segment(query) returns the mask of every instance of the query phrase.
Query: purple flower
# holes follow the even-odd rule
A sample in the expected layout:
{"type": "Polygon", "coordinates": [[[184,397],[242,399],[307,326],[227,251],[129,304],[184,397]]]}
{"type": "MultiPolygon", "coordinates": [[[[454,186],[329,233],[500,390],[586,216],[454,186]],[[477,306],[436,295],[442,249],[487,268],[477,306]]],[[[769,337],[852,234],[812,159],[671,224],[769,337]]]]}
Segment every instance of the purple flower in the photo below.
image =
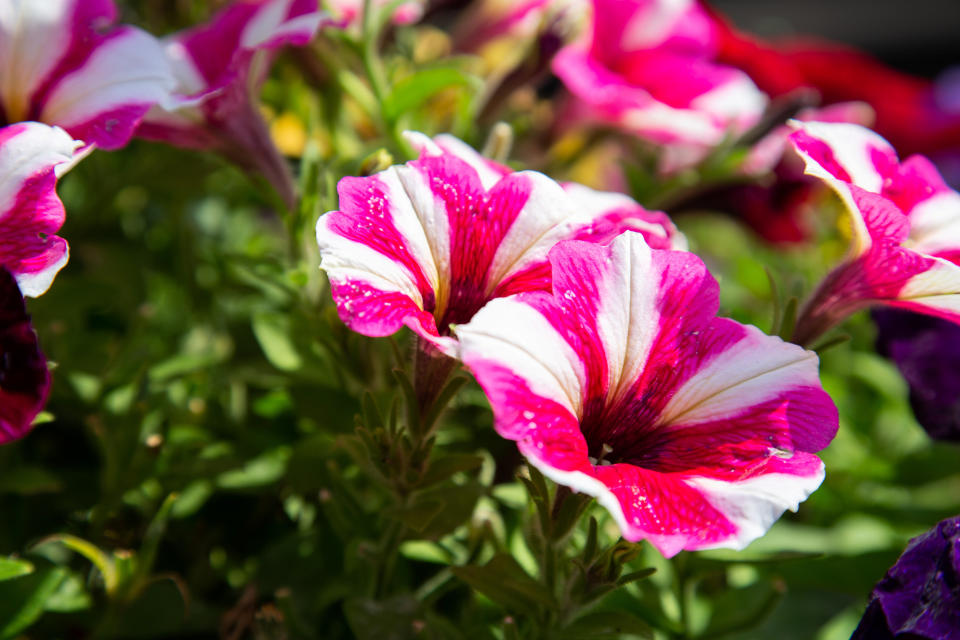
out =
{"type": "Polygon", "coordinates": [[[878,328],[877,349],[881,354],[893,360],[910,386],[910,400],[916,418],[932,438],[937,440],[960,441],[960,370],[955,366],[960,357],[960,325],[935,317],[904,311],[883,309],[874,311],[873,316],[878,328]]]}
{"type": "Polygon", "coordinates": [[[930,531],[911,540],[903,554],[874,589],[867,611],[851,640],[882,640],[886,638],[903,637],[937,640],[955,640],[960,638],[960,515],[942,521],[930,531]]]}
{"type": "Polygon", "coordinates": [[[26,434],[34,420],[45,404],[50,388],[50,378],[45,358],[39,348],[37,338],[25,309],[24,300],[15,278],[7,269],[0,267],[0,444],[5,444],[26,434]]]}

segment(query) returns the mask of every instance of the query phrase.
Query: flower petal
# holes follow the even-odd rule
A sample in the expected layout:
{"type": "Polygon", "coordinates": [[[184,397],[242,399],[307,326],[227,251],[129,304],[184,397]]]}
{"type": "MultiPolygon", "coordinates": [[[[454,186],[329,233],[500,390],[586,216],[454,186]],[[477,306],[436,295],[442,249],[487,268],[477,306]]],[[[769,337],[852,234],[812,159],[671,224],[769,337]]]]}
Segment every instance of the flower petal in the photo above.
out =
{"type": "Polygon", "coordinates": [[[24,302],[15,280],[7,270],[0,268],[0,445],[26,435],[33,421],[45,405],[49,393],[50,379],[46,361],[38,346],[37,339],[25,310],[24,302]]]}
{"type": "Polygon", "coordinates": [[[813,453],[828,444],[836,432],[839,417],[831,400],[819,386],[816,355],[733,321],[713,318],[718,305],[717,285],[696,255],[673,251],[651,251],[639,234],[627,232],[607,246],[571,241],[558,244],[551,252],[553,290],[492,301],[467,324],[456,327],[461,358],[490,397],[498,433],[514,440],[527,459],[550,478],[596,497],[610,510],[628,540],[648,539],[667,556],[684,549],[724,547],[741,548],[763,533],[786,508],[795,509],[823,480],[823,465],[813,453]]]}
{"type": "Polygon", "coordinates": [[[24,295],[37,297],[47,290],[56,274],[67,262],[68,254],[67,242],[54,235],[64,222],[64,208],[55,190],[58,169],[72,160],[77,143],[64,130],[37,123],[21,123],[0,129],[0,264],[14,274],[24,295]]]}

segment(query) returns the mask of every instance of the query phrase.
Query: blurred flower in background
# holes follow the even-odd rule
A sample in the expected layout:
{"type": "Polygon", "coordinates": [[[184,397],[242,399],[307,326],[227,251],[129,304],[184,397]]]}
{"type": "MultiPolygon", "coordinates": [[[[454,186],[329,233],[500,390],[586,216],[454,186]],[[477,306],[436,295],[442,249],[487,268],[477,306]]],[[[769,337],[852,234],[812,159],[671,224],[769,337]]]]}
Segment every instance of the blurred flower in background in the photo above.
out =
{"type": "Polygon", "coordinates": [[[876,586],[864,617],[850,640],[892,640],[896,637],[926,640],[955,640],[960,637],[960,515],[940,522],[928,532],[911,540],[901,557],[876,586]]]}
{"type": "Polygon", "coordinates": [[[176,93],[182,104],[173,110],[159,106],[150,111],[137,131],[137,136],[186,148],[217,151],[250,173],[262,175],[274,188],[288,208],[294,206],[296,194],[290,169],[271,139],[259,107],[259,92],[270,68],[271,57],[281,46],[306,46],[329,16],[317,10],[317,0],[241,0],[231,4],[206,23],[164,38],[164,51],[177,77],[176,93]]]}
{"type": "Polygon", "coordinates": [[[115,26],[117,10],[112,0],[63,0],[55,2],[28,0],[0,0],[0,125],[24,121],[39,121],[63,127],[75,138],[104,149],[116,149],[126,145],[144,114],[155,104],[173,105],[172,92],[176,83],[158,42],[150,34],[131,26],[115,26]]]}

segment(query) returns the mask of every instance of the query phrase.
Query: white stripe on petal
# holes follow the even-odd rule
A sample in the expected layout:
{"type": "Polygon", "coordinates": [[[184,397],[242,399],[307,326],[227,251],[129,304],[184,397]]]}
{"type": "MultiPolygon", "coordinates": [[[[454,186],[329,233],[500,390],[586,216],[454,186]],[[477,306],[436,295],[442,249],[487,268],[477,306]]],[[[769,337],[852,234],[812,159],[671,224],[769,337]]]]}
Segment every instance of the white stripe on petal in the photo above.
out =
{"type": "Polygon", "coordinates": [[[532,264],[544,261],[550,249],[559,241],[571,237],[574,230],[590,222],[593,218],[575,210],[572,201],[558,184],[543,174],[532,171],[522,171],[510,175],[517,178],[522,177],[530,182],[529,197],[501,242],[490,267],[487,282],[491,292],[511,275],[522,271],[532,264]]]}
{"type": "Polygon", "coordinates": [[[754,326],[744,325],[746,336],[716,356],[681,385],[664,408],[658,423],[665,426],[680,424],[688,425],[716,420],[735,415],[753,406],[774,398],[793,387],[819,387],[818,358],[815,353],[765,334],[754,326]]]}
{"type": "Polygon", "coordinates": [[[739,482],[732,482],[700,477],[687,480],[687,484],[701,492],[711,504],[737,527],[737,535],[722,543],[711,543],[709,548],[727,548],[739,550],[745,548],[749,543],[763,535],[787,509],[796,512],[801,503],[819,487],[825,477],[824,468],[821,461],[818,473],[806,476],[775,473],[764,474],[739,482]]]}
{"type": "Polygon", "coordinates": [[[0,4],[0,103],[4,108],[7,122],[18,122],[26,118],[33,93],[58,63],[69,47],[72,37],[69,20],[74,0],[3,0],[0,4]]]}
{"type": "Polygon", "coordinates": [[[553,400],[577,416],[581,415],[582,390],[585,383],[585,368],[578,355],[541,313],[513,297],[494,299],[487,304],[466,324],[453,327],[460,344],[461,357],[467,365],[474,359],[495,362],[509,370],[528,384],[534,394],[553,400]]]}
{"type": "Polygon", "coordinates": [[[647,361],[653,341],[658,333],[660,317],[657,305],[661,277],[653,271],[651,251],[639,233],[627,232],[617,238],[612,244],[611,267],[600,291],[601,305],[597,319],[598,331],[608,360],[608,404],[615,404],[633,385],[647,361]]]}
{"type": "Polygon", "coordinates": [[[406,240],[409,251],[419,265],[435,293],[436,299],[435,317],[440,317],[445,307],[449,291],[450,271],[450,224],[445,205],[435,195],[421,172],[409,166],[394,166],[378,175],[387,190],[394,226],[406,240]]]}
{"type": "Polygon", "coordinates": [[[67,128],[85,123],[100,114],[132,105],[148,105],[158,103],[169,103],[176,83],[160,43],[150,34],[128,26],[123,32],[115,35],[98,47],[81,67],[63,78],[54,88],[43,106],[41,117],[44,121],[55,122],[67,128]]]}
{"type": "Polygon", "coordinates": [[[23,123],[13,126],[20,128],[20,132],[4,141],[0,148],[0,217],[4,216],[12,207],[25,180],[43,171],[56,168],[71,161],[74,155],[74,150],[81,144],[74,140],[63,129],[38,123],[23,123]]]}
{"type": "Polygon", "coordinates": [[[934,258],[935,264],[929,269],[911,278],[896,296],[896,300],[930,307],[935,311],[960,314],[960,266],[941,258],[934,258]]]}
{"type": "Polygon", "coordinates": [[[910,235],[904,245],[917,251],[928,254],[935,254],[941,251],[960,249],[960,194],[951,190],[938,193],[920,202],[908,212],[910,223],[910,235]]]}
{"type": "Polygon", "coordinates": [[[414,276],[401,264],[365,245],[348,239],[330,230],[327,226],[328,216],[320,216],[317,225],[317,241],[323,255],[320,267],[326,272],[331,280],[341,281],[349,278],[364,281],[383,291],[397,291],[407,296],[423,309],[423,300],[414,276]]]}

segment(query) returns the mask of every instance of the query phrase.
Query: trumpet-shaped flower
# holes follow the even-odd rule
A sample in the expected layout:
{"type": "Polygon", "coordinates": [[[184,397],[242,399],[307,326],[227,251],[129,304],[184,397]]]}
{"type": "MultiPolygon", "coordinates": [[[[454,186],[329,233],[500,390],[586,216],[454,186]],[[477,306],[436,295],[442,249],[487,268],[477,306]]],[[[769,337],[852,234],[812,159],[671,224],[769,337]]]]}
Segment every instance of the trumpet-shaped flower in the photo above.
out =
{"type": "Polygon", "coordinates": [[[627,540],[647,539],[667,557],[684,550],[724,547],[741,548],[760,535],[787,509],[794,509],[823,481],[823,464],[814,453],[830,443],[839,423],[835,406],[819,384],[817,355],[729,319],[717,318],[718,286],[697,256],[686,252],[651,250],[638,234],[627,232],[606,246],[573,241],[558,244],[551,252],[552,290],[522,294],[490,302],[467,324],[456,327],[461,359],[483,387],[492,405],[497,432],[516,443],[529,462],[554,481],[594,496],[613,516],[627,540]]]}
{"type": "Polygon", "coordinates": [[[39,349],[37,337],[30,324],[21,293],[13,276],[7,269],[0,267],[0,445],[25,435],[34,420],[43,407],[49,394],[50,378],[45,358],[39,349]]]}
{"type": "Polygon", "coordinates": [[[269,57],[278,49],[286,45],[299,46],[307,45],[328,17],[317,9],[317,0],[238,0],[214,16],[209,22],[172,35],[164,40],[164,50],[176,74],[179,108],[170,109],[159,106],[149,112],[137,132],[138,136],[186,148],[218,151],[246,170],[263,175],[291,207],[295,197],[290,169],[274,145],[259,110],[256,97],[269,69],[269,57]]]}
{"type": "Polygon", "coordinates": [[[0,129],[0,266],[12,273],[24,295],[37,297],[48,289],[58,271],[66,264],[68,257],[68,244],[55,234],[64,222],[64,206],[55,192],[57,175],[70,165],[77,144],[64,130],[38,123],[20,123],[0,129]]]}
{"type": "Polygon", "coordinates": [[[553,69],[577,100],[586,105],[598,120],[616,125],[664,147],[663,170],[673,170],[698,162],[728,135],[742,132],[757,122],[768,101],[744,72],[716,63],[717,41],[713,22],[695,0],[593,0],[593,29],[586,39],[563,49],[554,59],[553,69]]]}
{"type": "Polygon", "coordinates": [[[885,140],[868,129],[853,124],[797,123],[790,140],[806,164],[806,173],[822,180],[837,193],[849,215],[852,225],[852,243],[848,257],[827,276],[801,313],[794,338],[801,344],[806,344],[856,310],[872,304],[883,303],[960,322],[960,228],[960,195],[948,187],[930,161],[921,156],[912,156],[901,164],[894,150],[885,140]]]}
{"type": "Polygon", "coordinates": [[[317,233],[322,259],[341,318],[354,330],[367,336],[386,336],[406,325],[449,355],[455,355],[456,341],[449,335],[451,325],[468,321],[488,300],[518,292],[549,288],[548,250],[561,239],[579,238],[600,242],[609,241],[624,229],[637,229],[657,238],[677,233],[663,214],[651,214],[635,203],[629,208],[619,199],[613,209],[592,203],[584,207],[585,191],[572,196],[545,175],[531,171],[511,172],[506,168],[487,161],[458,141],[441,139],[440,144],[457,147],[459,155],[447,152],[424,136],[414,136],[415,144],[424,151],[418,160],[394,167],[370,177],[346,177],[339,182],[340,210],[327,213],[318,220],[317,233]]]}
{"type": "Polygon", "coordinates": [[[169,103],[175,80],[158,42],[150,34],[129,26],[112,27],[118,15],[113,0],[0,0],[0,125],[26,121],[39,121],[61,126],[76,138],[105,149],[117,149],[128,142],[137,124],[151,106],[162,102],[169,103]]]}

